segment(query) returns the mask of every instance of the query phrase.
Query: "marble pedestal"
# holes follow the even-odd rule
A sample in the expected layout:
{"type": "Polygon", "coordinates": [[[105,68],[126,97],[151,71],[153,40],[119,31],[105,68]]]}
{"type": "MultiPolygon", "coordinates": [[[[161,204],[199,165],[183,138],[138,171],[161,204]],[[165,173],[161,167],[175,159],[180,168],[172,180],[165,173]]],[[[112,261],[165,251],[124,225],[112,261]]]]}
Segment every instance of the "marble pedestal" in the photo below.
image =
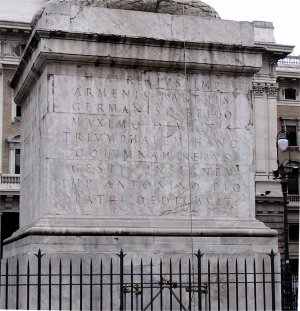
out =
{"type": "Polygon", "coordinates": [[[253,46],[253,24],[190,16],[184,16],[79,6],[68,4],[48,4],[36,25],[12,84],[15,89],[15,101],[22,106],[22,179],[20,215],[21,229],[8,239],[4,248],[4,258],[27,258],[40,249],[50,257],[77,258],[86,254],[90,256],[107,255],[123,250],[131,256],[163,258],[170,255],[177,259],[191,254],[198,249],[213,256],[264,258],[272,250],[277,251],[277,232],[266,227],[255,219],[254,193],[253,112],[251,97],[252,76],[260,70],[263,49],[253,46]]]}

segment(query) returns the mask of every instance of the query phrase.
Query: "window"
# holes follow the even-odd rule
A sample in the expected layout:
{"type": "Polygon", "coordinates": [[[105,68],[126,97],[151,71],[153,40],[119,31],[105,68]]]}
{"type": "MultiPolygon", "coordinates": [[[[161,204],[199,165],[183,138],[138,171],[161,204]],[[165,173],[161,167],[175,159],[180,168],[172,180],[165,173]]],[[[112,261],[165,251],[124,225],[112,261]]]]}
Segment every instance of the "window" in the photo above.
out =
{"type": "Polygon", "coordinates": [[[25,49],[26,45],[21,43],[21,44],[16,45],[14,49],[15,54],[20,57],[23,53],[23,52],[25,49]]]}
{"type": "Polygon", "coordinates": [[[21,117],[22,115],[22,114],[21,111],[22,113],[21,106],[20,105],[16,105],[16,117],[21,117]]]}
{"type": "Polygon", "coordinates": [[[290,175],[289,174],[288,181],[288,194],[294,195],[298,195],[299,193],[299,187],[298,176],[290,175]]]}
{"type": "Polygon", "coordinates": [[[17,212],[4,212],[0,218],[1,220],[1,256],[2,254],[3,241],[12,235],[15,231],[19,229],[19,213],[17,212]]]}
{"type": "Polygon", "coordinates": [[[289,227],[289,241],[294,242],[298,242],[299,240],[299,224],[290,224],[289,227]]]}
{"type": "Polygon", "coordinates": [[[18,133],[17,135],[13,135],[8,138],[7,141],[9,145],[9,174],[20,174],[20,157],[21,153],[20,146],[20,136],[18,133]]]}
{"type": "Polygon", "coordinates": [[[298,146],[297,141],[297,126],[295,125],[288,125],[287,124],[286,129],[289,134],[289,142],[290,146],[298,146]]]}
{"type": "MultiPolygon", "coordinates": [[[[298,147],[300,144],[299,145],[300,139],[300,120],[298,117],[294,118],[280,118],[282,117],[279,118],[281,125],[283,125],[284,126],[289,135],[289,145],[292,147],[298,147]]],[[[298,148],[295,149],[298,150],[298,148]]]]}
{"type": "Polygon", "coordinates": [[[296,100],[296,89],[292,88],[286,88],[284,92],[285,94],[285,99],[294,100],[296,100]]]}
{"type": "Polygon", "coordinates": [[[22,116],[22,110],[21,105],[16,104],[14,100],[13,93],[12,94],[12,101],[11,118],[12,122],[16,122],[15,121],[20,119],[22,116]]]}
{"type": "Polygon", "coordinates": [[[16,174],[20,174],[20,149],[15,149],[15,166],[14,173],[16,174]]]}
{"type": "Polygon", "coordinates": [[[291,271],[292,273],[298,275],[298,270],[299,264],[298,259],[290,259],[290,263],[291,271]]]}

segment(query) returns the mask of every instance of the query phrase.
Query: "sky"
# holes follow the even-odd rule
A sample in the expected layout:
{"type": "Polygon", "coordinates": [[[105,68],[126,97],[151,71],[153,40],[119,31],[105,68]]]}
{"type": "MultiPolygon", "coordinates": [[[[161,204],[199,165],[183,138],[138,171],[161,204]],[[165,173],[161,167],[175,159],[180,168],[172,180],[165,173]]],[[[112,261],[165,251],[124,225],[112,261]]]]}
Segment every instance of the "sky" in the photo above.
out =
{"type": "MultiPolygon", "coordinates": [[[[273,22],[275,30],[275,37],[276,43],[296,46],[292,55],[300,55],[300,37],[299,33],[300,29],[300,0],[217,0],[204,0],[204,2],[210,5],[218,12],[222,19],[226,19],[240,21],[249,21],[251,22],[255,20],[273,22]]],[[[0,19],[5,19],[6,16],[11,16],[12,11],[17,20],[30,21],[33,13],[45,0],[0,0],[0,19]]]]}
{"type": "Polygon", "coordinates": [[[213,7],[219,14],[222,19],[226,19],[240,21],[249,21],[251,22],[255,20],[273,22],[276,43],[290,45],[295,45],[292,55],[300,55],[300,0],[224,0],[202,0],[207,4],[213,7]]]}

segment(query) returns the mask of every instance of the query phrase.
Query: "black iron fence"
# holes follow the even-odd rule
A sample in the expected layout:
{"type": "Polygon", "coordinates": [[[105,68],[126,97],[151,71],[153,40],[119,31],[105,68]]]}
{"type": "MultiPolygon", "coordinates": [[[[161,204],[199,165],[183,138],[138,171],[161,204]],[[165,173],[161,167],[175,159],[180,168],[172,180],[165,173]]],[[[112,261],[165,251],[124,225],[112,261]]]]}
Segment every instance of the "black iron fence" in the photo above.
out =
{"type": "Polygon", "coordinates": [[[291,272],[290,265],[285,263],[284,259],[281,263],[281,283],[282,305],[282,310],[298,310],[298,275],[295,274],[291,272]]]}
{"type": "Polygon", "coordinates": [[[264,258],[260,260],[253,258],[220,258],[204,255],[199,251],[189,258],[171,258],[166,261],[156,258],[135,262],[122,252],[97,260],[89,258],[79,259],[69,259],[49,258],[39,250],[36,255],[25,263],[18,260],[3,262],[1,272],[1,307],[5,309],[94,310],[261,310],[281,310],[281,277],[280,272],[276,271],[275,255],[273,251],[264,258]]]}

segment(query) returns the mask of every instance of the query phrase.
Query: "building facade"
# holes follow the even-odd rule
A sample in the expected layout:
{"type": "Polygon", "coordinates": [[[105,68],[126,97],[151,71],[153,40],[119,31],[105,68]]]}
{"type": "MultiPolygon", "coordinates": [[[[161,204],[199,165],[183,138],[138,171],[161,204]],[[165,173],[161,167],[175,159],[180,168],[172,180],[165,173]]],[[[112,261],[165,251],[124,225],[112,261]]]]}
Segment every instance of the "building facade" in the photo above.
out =
{"type": "Polygon", "coordinates": [[[279,86],[277,102],[277,128],[279,132],[282,127],[289,133],[289,142],[290,146],[279,159],[283,165],[293,167],[295,170],[289,174],[288,179],[288,229],[289,249],[291,265],[293,271],[296,272],[299,264],[298,260],[299,254],[299,178],[300,156],[300,83],[300,58],[295,56],[288,56],[288,57],[278,62],[277,71],[277,82],[279,86]]]}
{"type": "Polygon", "coordinates": [[[274,178],[273,170],[282,165],[286,167],[292,166],[296,169],[294,173],[288,175],[288,237],[290,261],[293,273],[298,273],[299,243],[299,164],[300,158],[299,145],[300,89],[299,79],[300,69],[299,56],[286,56],[292,52],[292,46],[276,45],[273,35],[273,27],[271,23],[255,22],[257,27],[257,45],[266,49],[263,59],[262,69],[255,77],[253,83],[252,96],[254,112],[255,130],[256,135],[255,139],[256,201],[256,217],[269,227],[278,231],[279,250],[283,257],[284,251],[284,211],[282,190],[280,180],[274,178]],[[276,142],[277,134],[283,129],[289,132],[290,146],[285,152],[277,152],[276,142]]]}
{"type": "Polygon", "coordinates": [[[13,93],[9,84],[19,63],[22,52],[30,33],[30,26],[28,23],[5,21],[0,21],[0,118],[1,122],[0,131],[0,208],[1,229],[0,231],[1,237],[1,250],[2,248],[2,241],[11,235],[19,226],[19,204],[20,182],[20,133],[21,107],[16,106],[13,99],[13,93]]]}

